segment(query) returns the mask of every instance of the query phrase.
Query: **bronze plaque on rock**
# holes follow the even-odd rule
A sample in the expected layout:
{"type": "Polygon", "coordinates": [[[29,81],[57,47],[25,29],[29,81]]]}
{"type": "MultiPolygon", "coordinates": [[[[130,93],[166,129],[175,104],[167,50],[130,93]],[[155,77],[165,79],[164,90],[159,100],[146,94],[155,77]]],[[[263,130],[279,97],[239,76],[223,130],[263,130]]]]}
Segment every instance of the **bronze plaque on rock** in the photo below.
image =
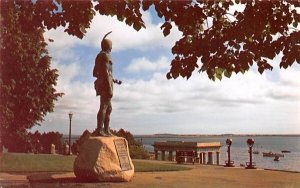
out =
{"type": "Polygon", "coordinates": [[[128,153],[126,144],[125,140],[121,139],[116,139],[118,140],[114,140],[114,142],[117,153],[118,156],[121,169],[123,171],[131,170],[132,169],[130,163],[130,161],[127,153],[128,153]]]}

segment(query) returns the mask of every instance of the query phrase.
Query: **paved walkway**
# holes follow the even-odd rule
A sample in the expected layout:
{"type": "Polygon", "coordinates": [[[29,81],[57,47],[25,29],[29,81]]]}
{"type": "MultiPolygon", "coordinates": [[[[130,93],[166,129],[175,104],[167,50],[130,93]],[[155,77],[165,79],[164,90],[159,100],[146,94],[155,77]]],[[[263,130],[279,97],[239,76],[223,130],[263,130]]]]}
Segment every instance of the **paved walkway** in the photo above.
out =
{"type": "Polygon", "coordinates": [[[106,183],[84,182],[78,182],[73,173],[33,173],[25,175],[24,174],[0,173],[0,187],[54,187],[82,187],[86,188],[104,187],[117,187],[115,188],[124,187],[132,188],[159,187],[181,187],[185,188],[194,187],[219,187],[228,187],[233,188],[238,187],[249,187],[296,188],[300,187],[300,173],[296,173],[258,169],[254,170],[247,170],[243,168],[227,168],[220,166],[198,165],[187,165],[193,169],[185,171],[163,172],[137,172],[131,182],[121,183],[106,183]]]}
{"type": "Polygon", "coordinates": [[[29,182],[27,178],[27,174],[13,173],[0,173],[0,188],[5,187],[28,187],[30,186],[29,182]]]}

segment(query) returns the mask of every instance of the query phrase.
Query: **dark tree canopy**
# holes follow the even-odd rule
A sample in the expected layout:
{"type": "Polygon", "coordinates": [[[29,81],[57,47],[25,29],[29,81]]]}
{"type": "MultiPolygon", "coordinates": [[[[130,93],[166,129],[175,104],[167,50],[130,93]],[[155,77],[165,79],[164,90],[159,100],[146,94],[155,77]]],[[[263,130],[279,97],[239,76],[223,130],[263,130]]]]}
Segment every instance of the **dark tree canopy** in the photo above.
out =
{"type": "MultiPolygon", "coordinates": [[[[1,1],[1,34],[0,47],[1,51],[0,68],[0,131],[2,143],[7,147],[11,144],[17,145],[27,139],[27,129],[42,121],[44,116],[49,112],[53,111],[54,105],[54,101],[63,94],[57,93],[54,87],[58,76],[56,69],[50,69],[50,60],[43,35],[44,31],[43,28],[30,25],[32,18],[30,11],[25,11],[20,7],[15,5],[13,1],[5,2],[1,1]]],[[[28,7],[28,10],[32,8],[28,7]]]]}
{"type": "Polygon", "coordinates": [[[300,32],[297,28],[300,18],[299,7],[300,9],[300,1],[293,0],[289,1],[284,0],[246,1],[234,0],[236,1],[213,1],[191,0],[177,1],[155,0],[138,0],[134,1],[122,0],[94,0],[80,1],[58,0],[49,1],[37,0],[36,2],[32,1],[14,1],[23,10],[30,11],[32,19],[30,25],[32,26],[50,29],[60,26],[64,26],[67,33],[82,38],[90,24],[97,10],[102,15],[116,16],[118,20],[123,21],[137,30],[145,27],[142,17],[141,10],[147,11],[152,5],[155,9],[158,16],[162,18],[165,22],[160,26],[165,37],[171,32],[172,22],[182,33],[182,38],[176,42],[172,50],[174,56],[167,78],[176,78],[179,76],[189,78],[194,71],[206,72],[209,78],[214,80],[216,78],[221,79],[223,75],[230,77],[232,73],[243,73],[256,63],[260,73],[267,69],[272,70],[273,66],[268,60],[273,60],[281,51],[283,54],[280,64],[275,66],[286,68],[290,66],[295,62],[300,63],[300,32]],[[229,12],[230,7],[234,10],[237,5],[246,7],[240,12],[236,11],[232,13],[229,12]]]}
{"type": "MultiPolygon", "coordinates": [[[[172,49],[174,56],[167,78],[176,78],[179,76],[189,78],[195,70],[202,72],[206,72],[209,78],[215,80],[215,78],[222,79],[222,74],[229,78],[233,72],[238,73],[247,71],[254,64],[256,64],[260,73],[267,69],[272,70],[273,66],[266,60],[273,60],[280,52],[284,52],[279,67],[287,68],[295,62],[300,63],[300,31],[296,28],[300,20],[300,12],[295,9],[300,7],[300,1],[239,1],[196,1],[192,0],[178,1],[154,1],[149,0],[145,1],[127,1],[131,8],[123,10],[119,5],[120,1],[116,1],[105,7],[105,1],[101,1],[95,8],[102,14],[109,15],[116,15],[122,21],[126,17],[125,23],[132,24],[136,30],[144,26],[141,20],[140,7],[144,10],[149,10],[149,6],[154,6],[158,16],[165,20],[161,27],[165,36],[169,35],[173,22],[182,34],[182,38],[176,43],[172,49]],[[242,12],[236,11],[230,14],[229,9],[238,5],[246,6],[242,12]]],[[[121,1],[124,7],[125,2],[121,1]]]]}

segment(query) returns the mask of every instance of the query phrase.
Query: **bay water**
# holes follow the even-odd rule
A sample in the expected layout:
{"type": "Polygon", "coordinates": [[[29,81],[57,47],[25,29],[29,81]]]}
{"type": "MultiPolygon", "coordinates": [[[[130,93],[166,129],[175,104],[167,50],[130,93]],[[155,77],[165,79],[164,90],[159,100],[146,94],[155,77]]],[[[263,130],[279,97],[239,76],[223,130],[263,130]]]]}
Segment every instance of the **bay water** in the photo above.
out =
{"type": "Polygon", "coordinates": [[[259,151],[259,154],[253,154],[253,160],[258,168],[271,169],[291,171],[300,172],[300,135],[291,135],[285,136],[281,135],[276,136],[272,135],[262,136],[263,135],[249,136],[228,135],[214,136],[206,136],[187,135],[189,136],[181,135],[134,135],[135,139],[143,144],[146,150],[150,152],[154,152],[154,149],[153,145],[155,141],[173,141],[196,142],[220,142],[222,146],[220,150],[220,164],[224,164],[227,159],[227,147],[224,141],[228,138],[232,138],[231,153],[231,160],[233,160],[236,166],[245,165],[250,159],[248,151],[249,149],[246,142],[248,138],[253,138],[255,142],[253,149],[259,151]],[[267,152],[280,153],[284,150],[292,151],[289,153],[283,153],[285,157],[281,157],[279,161],[274,161],[274,157],[263,157],[262,152],[267,152]]]}

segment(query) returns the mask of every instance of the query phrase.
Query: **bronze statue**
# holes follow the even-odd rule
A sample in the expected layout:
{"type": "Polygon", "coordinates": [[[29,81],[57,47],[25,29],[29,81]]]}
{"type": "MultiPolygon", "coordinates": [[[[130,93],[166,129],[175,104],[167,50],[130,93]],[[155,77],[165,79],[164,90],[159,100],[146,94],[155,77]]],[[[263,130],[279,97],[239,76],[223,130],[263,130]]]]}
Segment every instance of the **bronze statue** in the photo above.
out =
{"type": "Polygon", "coordinates": [[[94,84],[95,84],[96,96],[100,95],[100,107],[97,116],[97,127],[94,134],[98,136],[113,136],[109,129],[110,116],[112,109],[111,100],[113,96],[113,83],[121,84],[122,82],[118,80],[113,79],[112,70],[112,62],[111,58],[110,53],[112,49],[112,41],[105,37],[112,32],[108,32],[103,38],[101,42],[101,50],[98,54],[95,60],[95,65],[93,71],[93,76],[97,78],[94,84]]]}

